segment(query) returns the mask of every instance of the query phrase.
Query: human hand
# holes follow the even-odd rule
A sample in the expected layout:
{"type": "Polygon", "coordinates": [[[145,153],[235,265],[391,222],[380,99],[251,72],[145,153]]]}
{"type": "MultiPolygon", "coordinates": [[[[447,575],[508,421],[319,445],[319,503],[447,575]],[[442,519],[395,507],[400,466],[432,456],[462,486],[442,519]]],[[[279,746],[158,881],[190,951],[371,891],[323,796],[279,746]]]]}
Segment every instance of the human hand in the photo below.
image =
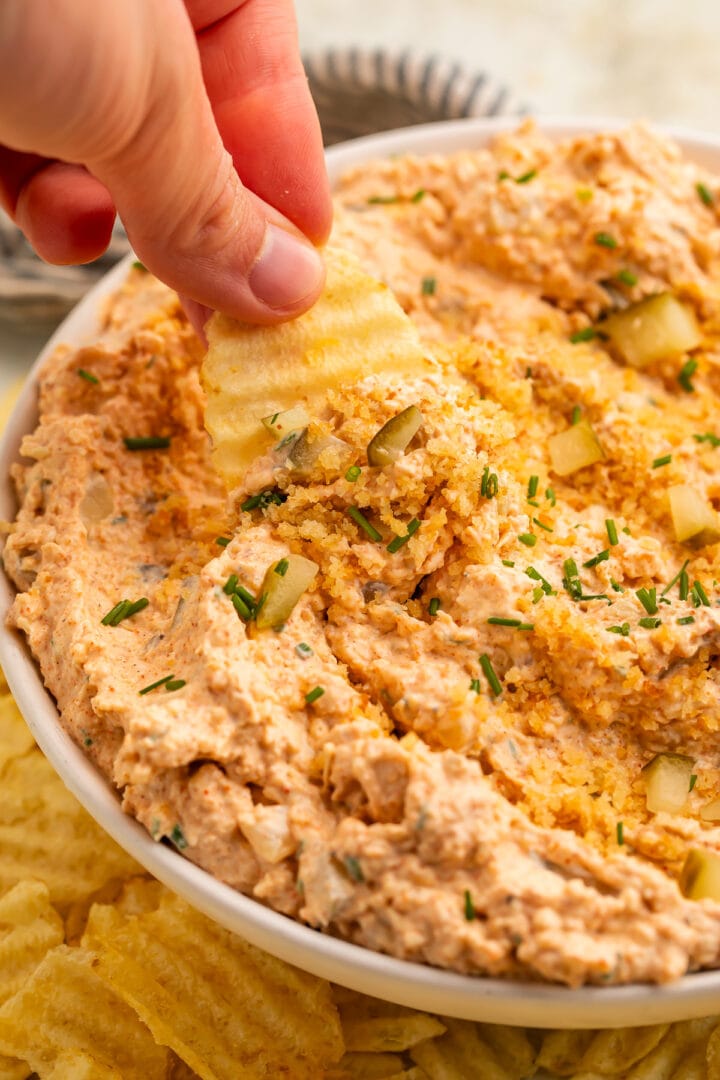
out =
{"type": "Polygon", "coordinates": [[[117,208],[138,258],[158,277],[196,303],[248,321],[269,323],[301,313],[317,298],[324,278],[321,258],[312,245],[326,240],[332,218],[319,126],[299,56],[292,0],[1,0],[0,19],[0,200],[44,260],[58,264],[88,262],[106,250],[117,208]]]}

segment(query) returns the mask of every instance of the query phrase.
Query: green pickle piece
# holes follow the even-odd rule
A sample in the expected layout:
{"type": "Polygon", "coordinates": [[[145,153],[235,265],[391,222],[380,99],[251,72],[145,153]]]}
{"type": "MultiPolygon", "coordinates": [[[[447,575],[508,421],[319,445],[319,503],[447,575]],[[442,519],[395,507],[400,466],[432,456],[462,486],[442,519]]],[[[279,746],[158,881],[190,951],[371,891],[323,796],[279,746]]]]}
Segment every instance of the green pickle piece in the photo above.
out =
{"type": "Polygon", "coordinates": [[[300,598],[313,581],[318,571],[318,564],[298,554],[290,554],[270,565],[266,573],[259,595],[256,625],[260,630],[282,626],[288,619],[300,598]],[[278,566],[282,567],[281,572],[277,572],[278,566]]]}
{"type": "Polygon", "coordinates": [[[687,756],[674,753],[659,753],[642,770],[646,788],[646,801],[648,810],[653,813],[663,812],[678,813],[683,810],[687,802],[690,789],[690,782],[694,766],[694,760],[687,756]]]}
{"type": "Polygon", "coordinates": [[[687,855],[680,876],[679,883],[680,889],[685,897],[695,900],[709,899],[720,901],[720,855],[705,849],[690,849],[687,855]]]}
{"type": "Polygon", "coordinates": [[[627,363],[636,368],[641,368],[653,362],[681,355],[701,344],[702,337],[693,309],[668,292],[646,298],[610,316],[599,324],[597,329],[605,335],[627,363]]]}
{"type": "Polygon", "coordinates": [[[367,457],[369,465],[379,467],[389,465],[400,457],[422,425],[423,421],[422,413],[415,405],[411,405],[387,421],[374,436],[367,447],[367,457]]]}

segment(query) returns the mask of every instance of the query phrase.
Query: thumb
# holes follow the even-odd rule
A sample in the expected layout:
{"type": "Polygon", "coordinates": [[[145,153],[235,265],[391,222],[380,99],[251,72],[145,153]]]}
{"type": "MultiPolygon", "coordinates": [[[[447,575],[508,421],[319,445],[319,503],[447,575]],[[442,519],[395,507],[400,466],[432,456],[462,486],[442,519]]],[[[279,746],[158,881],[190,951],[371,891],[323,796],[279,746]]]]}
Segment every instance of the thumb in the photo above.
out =
{"type": "Polygon", "coordinates": [[[178,16],[154,28],[153,76],[139,120],[120,147],[87,162],[89,168],[111,193],[135,251],[150,271],[176,290],[203,305],[247,321],[268,323],[300,313],[313,303],[323,286],[324,268],[318,252],[286,218],[244,188],[220,136],[204,86],[195,38],[188,19],[178,16]]]}

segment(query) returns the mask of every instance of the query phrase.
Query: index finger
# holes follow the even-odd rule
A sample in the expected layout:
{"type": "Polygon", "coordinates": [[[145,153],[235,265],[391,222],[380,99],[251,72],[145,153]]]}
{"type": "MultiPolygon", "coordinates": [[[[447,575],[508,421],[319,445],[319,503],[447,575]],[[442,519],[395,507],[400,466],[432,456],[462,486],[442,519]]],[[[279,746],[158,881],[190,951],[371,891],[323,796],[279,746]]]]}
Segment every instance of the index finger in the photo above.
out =
{"type": "Polygon", "coordinates": [[[220,133],[243,184],[279,210],[315,243],[326,241],[331,226],[332,209],[319,123],[300,58],[294,10],[290,0],[186,0],[186,8],[197,34],[204,81],[220,133]]]}

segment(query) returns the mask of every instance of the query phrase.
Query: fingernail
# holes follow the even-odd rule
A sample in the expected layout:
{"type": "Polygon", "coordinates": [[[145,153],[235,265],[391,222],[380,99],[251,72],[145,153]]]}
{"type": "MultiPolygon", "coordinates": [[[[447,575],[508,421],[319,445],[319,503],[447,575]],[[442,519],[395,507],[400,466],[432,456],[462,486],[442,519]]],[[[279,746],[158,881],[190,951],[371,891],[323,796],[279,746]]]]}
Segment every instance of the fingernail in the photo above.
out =
{"type": "Polygon", "coordinates": [[[257,299],[274,310],[292,309],[317,290],[323,274],[323,264],[320,255],[309,243],[300,240],[284,230],[272,224],[268,224],[260,253],[250,272],[248,281],[251,289],[257,299]]]}

